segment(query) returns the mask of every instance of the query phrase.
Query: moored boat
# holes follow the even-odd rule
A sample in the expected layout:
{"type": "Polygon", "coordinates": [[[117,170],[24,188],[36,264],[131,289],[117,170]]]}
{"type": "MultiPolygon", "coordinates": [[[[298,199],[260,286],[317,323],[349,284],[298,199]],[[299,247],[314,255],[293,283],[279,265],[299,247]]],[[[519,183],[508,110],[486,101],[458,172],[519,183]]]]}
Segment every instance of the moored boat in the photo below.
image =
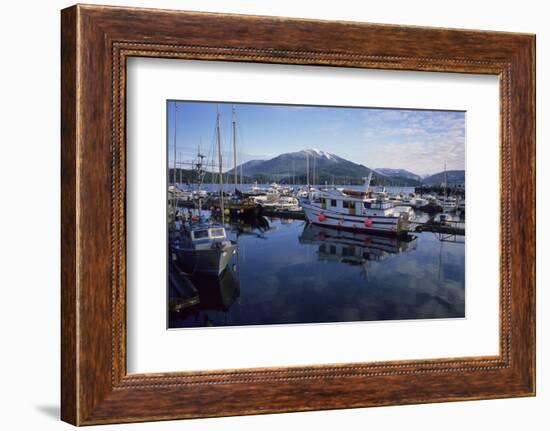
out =
{"type": "Polygon", "coordinates": [[[373,194],[369,187],[371,176],[366,181],[364,191],[355,191],[343,189],[324,189],[317,191],[315,195],[300,199],[300,205],[303,209],[307,220],[311,223],[334,228],[383,234],[393,236],[399,236],[407,233],[409,217],[409,213],[398,208],[390,201],[381,194],[373,194]]]}
{"type": "Polygon", "coordinates": [[[233,254],[236,254],[237,244],[228,239],[226,233],[225,228],[221,225],[209,223],[201,221],[176,221],[175,228],[171,233],[170,238],[170,250],[172,259],[177,262],[186,273],[191,274],[197,273],[220,274],[225,270],[233,254]]]}

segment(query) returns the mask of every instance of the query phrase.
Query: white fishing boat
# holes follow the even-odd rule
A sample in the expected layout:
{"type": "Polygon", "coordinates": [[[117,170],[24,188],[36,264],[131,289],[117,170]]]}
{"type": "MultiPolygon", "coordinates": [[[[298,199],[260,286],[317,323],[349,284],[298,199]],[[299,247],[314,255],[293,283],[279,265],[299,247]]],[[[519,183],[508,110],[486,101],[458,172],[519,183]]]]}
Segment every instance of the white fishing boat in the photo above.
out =
{"type": "Polygon", "coordinates": [[[186,202],[192,200],[193,198],[193,192],[188,190],[182,190],[178,187],[174,185],[169,185],[168,188],[168,196],[167,196],[169,201],[173,201],[175,200],[178,202],[182,201],[186,202]]]}
{"type": "Polygon", "coordinates": [[[290,196],[280,196],[279,198],[273,201],[267,201],[269,200],[261,201],[257,201],[259,205],[263,208],[270,209],[282,210],[291,211],[296,211],[300,210],[300,205],[298,199],[290,196]]]}
{"type": "Polygon", "coordinates": [[[398,236],[406,233],[408,228],[409,216],[408,212],[395,207],[393,203],[379,194],[375,197],[370,188],[371,173],[365,183],[364,192],[342,189],[325,189],[317,191],[315,195],[300,199],[300,205],[303,209],[307,220],[314,224],[336,228],[398,236]]]}
{"type": "Polygon", "coordinates": [[[450,211],[454,211],[458,209],[459,203],[455,196],[444,196],[439,199],[439,203],[443,209],[443,211],[450,212],[450,211]]]}
{"type": "Polygon", "coordinates": [[[428,205],[429,201],[419,196],[414,196],[416,197],[411,198],[409,202],[409,203],[412,207],[417,209],[425,206],[428,205]]]}
{"type": "Polygon", "coordinates": [[[208,196],[208,192],[205,190],[199,189],[193,191],[193,198],[196,199],[203,199],[207,197],[208,196]]]}

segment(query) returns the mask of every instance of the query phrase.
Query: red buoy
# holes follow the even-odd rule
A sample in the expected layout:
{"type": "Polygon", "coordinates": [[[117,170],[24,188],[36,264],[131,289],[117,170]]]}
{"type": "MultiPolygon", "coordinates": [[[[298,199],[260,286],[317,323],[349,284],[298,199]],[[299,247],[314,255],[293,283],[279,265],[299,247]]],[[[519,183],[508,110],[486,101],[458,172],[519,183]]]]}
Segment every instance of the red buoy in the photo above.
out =
{"type": "Polygon", "coordinates": [[[321,222],[322,222],[326,220],[326,215],[325,217],[324,213],[322,213],[318,216],[318,220],[321,222]]]}
{"type": "Polygon", "coordinates": [[[365,220],[365,226],[367,227],[371,227],[373,223],[373,221],[369,218],[365,220]]]}

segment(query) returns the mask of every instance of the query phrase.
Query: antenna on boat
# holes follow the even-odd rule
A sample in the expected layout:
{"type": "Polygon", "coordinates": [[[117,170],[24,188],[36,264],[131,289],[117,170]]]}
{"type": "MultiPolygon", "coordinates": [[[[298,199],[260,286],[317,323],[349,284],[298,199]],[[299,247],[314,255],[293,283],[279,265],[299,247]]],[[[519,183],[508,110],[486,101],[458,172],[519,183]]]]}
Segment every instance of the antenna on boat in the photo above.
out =
{"type": "Polygon", "coordinates": [[[368,176],[363,178],[365,182],[364,183],[364,189],[365,193],[369,193],[370,189],[370,184],[372,179],[373,173],[371,170],[368,176]]]}

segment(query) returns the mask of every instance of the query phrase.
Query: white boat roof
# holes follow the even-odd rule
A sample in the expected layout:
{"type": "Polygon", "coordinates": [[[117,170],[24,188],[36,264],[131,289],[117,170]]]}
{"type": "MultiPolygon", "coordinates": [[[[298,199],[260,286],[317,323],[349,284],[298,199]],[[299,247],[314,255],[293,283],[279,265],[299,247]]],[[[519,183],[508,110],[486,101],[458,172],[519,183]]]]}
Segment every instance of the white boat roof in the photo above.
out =
{"type": "Polygon", "coordinates": [[[339,189],[326,189],[316,193],[326,198],[345,200],[358,201],[362,202],[368,199],[364,196],[357,196],[345,194],[343,190],[339,189]]]}

